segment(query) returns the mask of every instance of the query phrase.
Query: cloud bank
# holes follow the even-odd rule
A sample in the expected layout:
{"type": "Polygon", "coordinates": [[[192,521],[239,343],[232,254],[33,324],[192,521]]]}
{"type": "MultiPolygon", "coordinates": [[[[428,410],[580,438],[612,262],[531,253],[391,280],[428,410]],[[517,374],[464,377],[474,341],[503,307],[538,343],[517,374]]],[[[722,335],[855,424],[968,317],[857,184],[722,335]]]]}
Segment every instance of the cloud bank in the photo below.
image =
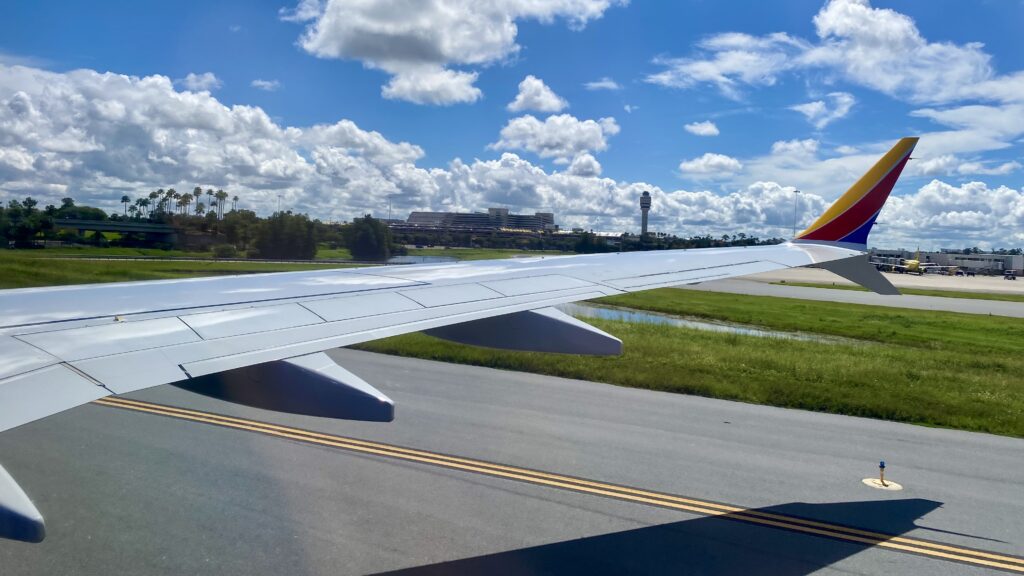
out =
{"type": "MultiPolygon", "coordinates": [[[[275,209],[279,194],[285,206],[325,220],[344,220],[366,213],[382,214],[391,195],[395,210],[475,210],[503,204],[516,210],[554,210],[561,225],[607,230],[637,230],[637,197],[646,189],[655,196],[656,208],[650,217],[655,230],[684,234],[745,232],[765,236],[788,236],[794,220],[793,190],[829,190],[856,179],[890,143],[863,146],[861,151],[827,150],[815,139],[780,141],[762,156],[741,159],[707,154],[690,161],[695,171],[729,171],[718,190],[665,190],[644,181],[628,182],[604,177],[597,156],[621,129],[613,118],[581,120],[565,113],[540,120],[529,115],[511,119],[501,132],[494,159],[453,160],[442,166],[420,167],[426,152],[416,143],[396,141],[344,119],[328,124],[289,126],[276,123],[259,107],[223,104],[207,91],[180,90],[165,76],[136,77],[85,70],[57,73],[29,67],[0,65],[0,200],[33,196],[46,205],[67,196],[116,211],[121,194],[140,195],[156,188],[222,188],[241,197],[241,207],[267,214],[275,209]],[[547,170],[509,149],[561,162],[559,170],[547,170]]],[[[935,179],[916,191],[892,199],[880,218],[876,243],[901,242],[910,247],[916,239],[945,238],[971,245],[1024,244],[1024,190],[970,181],[958,184],[935,179]]],[[[805,224],[825,208],[826,199],[807,191],[798,198],[796,219],[805,224]]],[[[953,114],[942,119],[953,123],[959,116],[953,114]]]]}

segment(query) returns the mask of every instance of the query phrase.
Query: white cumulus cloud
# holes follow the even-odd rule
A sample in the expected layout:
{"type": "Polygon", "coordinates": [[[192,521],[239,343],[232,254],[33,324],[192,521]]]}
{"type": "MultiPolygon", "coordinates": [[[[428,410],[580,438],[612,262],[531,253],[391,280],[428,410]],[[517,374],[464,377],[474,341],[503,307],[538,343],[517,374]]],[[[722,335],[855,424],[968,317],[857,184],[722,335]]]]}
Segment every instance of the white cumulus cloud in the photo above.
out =
{"type": "Polygon", "coordinates": [[[1013,247],[1019,247],[1022,239],[1013,237],[1024,227],[1024,189],[1015,189],[1004,186],[993,187],[981,182],[968,182],[958,186],[938,180],[933,180],[913,193],[891,197],[879,215],[877,236],[872,234],[872,244],[908,247],[924,243],[946,247],[960,248],[966,245],[988,247],[1010,247],[1014,241],[1019,242],[1013,247]]]}
{"type": "Polygon", "coordinates": [[[602,77],[601,79],[584,83],[584,87],[588,90],[594,91],[597,90],[620,90],[622,87],[615,81],[609,77],[602,77]]]}
{"type": "Polygon", "coordinates": [[[715,153],[706,153],[699,157],[681,162],[678,167],[681,172],[696,175],[721,175],[739,171],[743,167],[741,162],[735,158],[726,155],[715,153]]]}
{"type": "Polygon", "coordinates": [[[519,83],[517,97],[507,105],[507,110],[515,112],[529,111],[550,112],[559,112],[568,107],[568,102],[559,96],[540,79],[532,75],[528,75],[519,83]]]}
{"type": "Polygon", "coordinates": [[[280,82],[276,80],[255,79],[249,84],[254,88],[265,91],[274,91],[278,90],[281,86],[280,82]]]}
{"type": "Polygon", "coordinates": [[[851,82],[906,101],[921,103],[947,103],[969,98],[1003,101],[1021,101],[1024,97],[1024,72],[1000,76],[996,73],[982,44],[974,42],[963,44],[930,41],[923,36],[911,17],[887,8],[874,8],[868,0],[829,0],[813,18],[818,41],[807,40],[781,32],[758,36],[736,32],[720,33],[698,42],[695,55],[679,58],[660,58],[654,61],[664,69],[646,77],[648,82],[676,88],[690,88],[701,85],[713,85],[725,96],[735,99],[742,97],[744,87],[771,86],[786,72],[820,70],[836,73],[851,82]]]}
{"type": "Polygon", "coordinates": [[[194,92],[203,91],[210,91],[218,89],[222,86],[222,82],[211,72],[207,72],[200,74],[190,73],[185,77],[176,81],[189,90],[194,92]]]}
{"type": "Polygon", "coordinates": [[[602,169],[600,164],[593,155],[586,153],[581,153],[573,159],[569,167],[568,172],[573,175],[587,177],[593,177],[600,176],[602,169]]]}
{"type": "Polygon", "coordinates": [[[282,20],[307,23],[298,45],[316,57],[358,60],[366,66],[383,70],[391,74],[392,78],[382,91],[385,97],[406,100],[419,104],[450,104],[472,102],[480,98],[481,93],[473,84],[478,76],[476,71],[452,70],[448,66],[481,66],[495,63],[516,55],[520,48],[516,41],[518,20],[535,20],[546,24],[563,19],[571,29],[580,29],[590,21],[601,17],[608,8],[625,0],[557,0],[542,2],[531,0],[513,0],[502,2],[466,0],[435,0],[415,2],[327,0],[302,0],[295,8],[281,10],[282,20]]]}
{"type": "Polygon", "coordinates": [[[713,121],[702,121],[700,122],[695,122],[684,125],[684,129],[689,133],[700,136],[716,136],[721,133],[713,121]]]}
{"type": "Polygon", "coordinates": [[[445,105],[476,102],[482,95],[481,90],[474,85],[479,73],[452,70],[432,65],[414,67],[395,74],[382,89],[382,96],[388,99],[404,100],[418,104],[445,105]]]}
{"type": "Polygon", "coordinates": [[[725,97],[738,100],[742,94],[741,85],[770,86],[775,84],[779,75],[798,66],[799,56],[810,47],[809,43],[783,33],[777,33],[762,37],[741,33],[724,33],[704,40],[697,45],[701,52],[698,56],[683,58],[657,58],[654,63],[665,67],[663,71],[648,75],[646,81],[655,84],[677,88],[690,88],[704,84],[714,85],[725,97]]]}
{"type": "Polygon", "coordinates": [[[793,106],[789,108],[800,113],[816,128],[820,130],[835,121],[844,118],[850,111],[856,102],[855,96],[846,92],[834,92],[827,95],[829,102],[822,100],[817,100],[793,106]]]}
{"type": "Polygon", "coordinates": [[[567,162],[580,153],[607,150],[609,137],[618,133],[620,129],[614,118],[609,117],[596,120],[580,120],[569,114],[552,115],[542,121],[531,115],[511,119],[501,131],[499,141],[489,146],[494,149],[525,150],[544,158],[553,158],[557,161],[567,162]]]}

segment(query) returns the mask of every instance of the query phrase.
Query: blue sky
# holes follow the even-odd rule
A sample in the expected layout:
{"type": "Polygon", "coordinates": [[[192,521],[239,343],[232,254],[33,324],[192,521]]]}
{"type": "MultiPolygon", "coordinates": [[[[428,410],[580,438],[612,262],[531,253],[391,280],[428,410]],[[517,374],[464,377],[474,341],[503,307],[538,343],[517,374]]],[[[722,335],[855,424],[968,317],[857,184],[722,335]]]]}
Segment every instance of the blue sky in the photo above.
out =
{"type": "Polygon", "coordinates": [[[780,236],[793,224],[793,189],[802,190],[797,219],[806,224],[900,136],[922,135],[922,142],[891,203],[880,218],[878,238],[893,244],[1024,246],[1024,194],[1021,175],[1024,102],[1024,2],[1005,0],[983,2],[905,1],[762,2],[554,0],[547,5],[513,2],[339,2],[282,2],[66,3],[41,1],[6,3],[0,27],[0,197],[73,195],[98,202],[159,187],[211,186],[239,191],[253,209],[270,212],[280,194],[295,208],[325,219],[345,219],[366,211],[379,213],[389,194],[399,209],[482,209],[499,203],[520,210],[554,210],[560,223],[613,231],[635,228],[635,195],[652,188],[658,229],[683,234],[728,231],[780,236]],[[548,99],[508,110],[528,75],[548,99]],[[255,134],[243,110],[264,112],[276,132],[255,134]],[[36,131],[17,110],[45,111],[36,131]],[[683,127],[711,122],[717,135],[696,135],[683,127]],[[96,95],[105,72],[126,77],[96,95]],[[587,89],[587,82],[613,80],[617,89],[587,89]],[[133,114],[80,118],[113,107],[133,114]],[[150,105],[167,112],[146,124],[150,105]],[[144,82],[154,76],[167,81],[156,89],[144,82]],[[328,128],[346,120],[343,136],[328,128]],[[272,91],[253,87],[254,80],[267,81],[272,91]]]}

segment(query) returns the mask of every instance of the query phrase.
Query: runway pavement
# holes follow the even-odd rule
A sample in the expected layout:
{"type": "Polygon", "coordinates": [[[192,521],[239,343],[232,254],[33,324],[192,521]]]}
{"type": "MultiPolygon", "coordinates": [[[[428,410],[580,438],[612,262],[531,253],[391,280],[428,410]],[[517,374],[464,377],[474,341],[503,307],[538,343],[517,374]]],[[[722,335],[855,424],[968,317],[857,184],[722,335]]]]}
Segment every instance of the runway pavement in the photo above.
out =
{"type": "Polygon", "coordinates": [[[274,413],[218,401],[168,386],[130,395],[130,400],[200,411],[185,412],[143,404],[89,405],[0,435],[0,460],[31,495],[48,520],[48,539],[37,545],[0,541],[1,574],[344,574],[404,570],[414,573],[746,573],[981,574],[995,563],[1024,573],[1024,560],[1005,557],[1024,553],[1024,440],[757,406],[548,377],[338,350],[333,357],[396,400],[396,421],[388,424],[329,420],[274,413]],[[904,485],[902,492],[877,491],[860,483],[887,460],[887,477],[904,485]]]}
{"type": "Polygon", "coordinates": [[[1024,318],[1024,303],[1020,302],[910,295],[887,296],[870,292],[773,284],[749,278],[734,278],[678,287],[684,289],[762,296],[769,296],[892,307],[1024,318]]]}
{"type": "MultiPolygon", "coordinates": [[[[930,274],[923,275],[891,273],[887,272],[882,275],[898,288],[909,288],[935,290],[948,290],[952,291],[997,294],[1024,295],[1024,283],[1017,281],[1008,281],[999,276],[977,276],[971,277],[930,274]]],[[[853,286],[854,283],[825,269],[801,267],[760,273],[743,277],[747,279],[768,282],[831,284],[853,286]]]]}

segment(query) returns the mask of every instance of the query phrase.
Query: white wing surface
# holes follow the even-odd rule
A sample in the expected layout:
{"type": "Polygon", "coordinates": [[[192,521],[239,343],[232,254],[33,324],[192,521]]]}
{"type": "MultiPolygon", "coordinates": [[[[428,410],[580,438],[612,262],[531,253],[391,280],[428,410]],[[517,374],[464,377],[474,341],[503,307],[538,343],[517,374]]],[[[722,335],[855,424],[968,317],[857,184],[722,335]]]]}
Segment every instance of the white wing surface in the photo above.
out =
{"type": "Polygon", "coordinates": [[[692,283],[844,259],[862,254],[855,250],[827,245],[792,243],[774,246],[601,254],[250,275],[194,279],[0,291],[0,431],[112,393],[118,394],[257,364],[311,354],[356,343],[577,301],[672,285],[692,283]]]}

